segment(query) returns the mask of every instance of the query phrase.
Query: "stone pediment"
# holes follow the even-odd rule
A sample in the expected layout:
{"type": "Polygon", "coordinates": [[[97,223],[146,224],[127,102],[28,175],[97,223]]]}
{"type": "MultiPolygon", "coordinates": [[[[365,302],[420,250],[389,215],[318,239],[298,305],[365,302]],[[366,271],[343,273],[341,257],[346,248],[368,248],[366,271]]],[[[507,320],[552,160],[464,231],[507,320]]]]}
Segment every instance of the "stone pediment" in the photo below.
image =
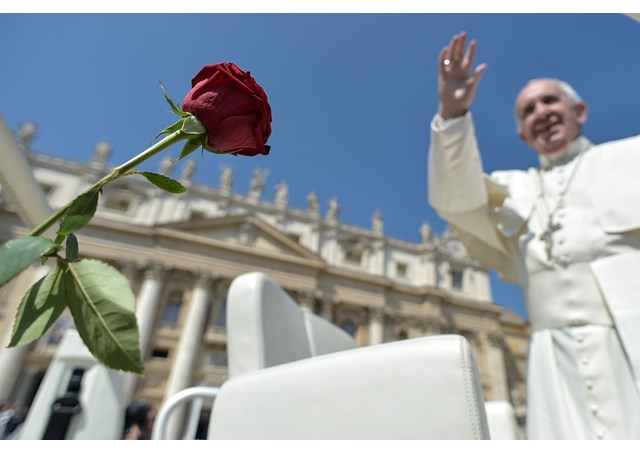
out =
{"type": "Polygon", "coordinates": [[[264,252],[272,254],[289,256],[319,262],[323,262],[317,255],[268,223],[255,216],[249,215],[235,215],[231,216],[217,217],[165,224],[160,226],[164,229],[169,229],[193,235],[198,237],[222,242],[232,246],[249,247],[255,252],[264,252]]]}

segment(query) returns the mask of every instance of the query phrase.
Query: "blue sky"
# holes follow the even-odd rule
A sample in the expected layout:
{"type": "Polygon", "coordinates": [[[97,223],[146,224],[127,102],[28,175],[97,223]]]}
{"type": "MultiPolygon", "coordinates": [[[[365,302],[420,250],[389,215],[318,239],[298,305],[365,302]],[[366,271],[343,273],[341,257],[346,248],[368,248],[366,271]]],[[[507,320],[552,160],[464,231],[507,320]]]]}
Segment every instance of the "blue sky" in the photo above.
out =
{"type": "MultiPolygon", "coordinates": [[[[479,42],[476,63],[487,62],[489,67],[482,80],[472,109],[486,170],[526,168],[537,164],[537,156],[516,137],[512,112],[514,96],[528,79],[543,76],[559,77],[571,83],[591,106],[585,133],[596,143],[639,133],[637,104],[640,97],[639,23],[621,14],[457,14],[0,14],[0,111],[13,130],[26,120],[38,123],[40,136],[32,145],[37,151],[83,161],[90,160],[96,143],[107,138],[115,146],[109,164],[118,165],[147,147],[159,131],[175,121],[159,89],[159,80],[177,102],[189,91],[191,79],[203,65],[229,60],[252,73],[268,94],[273,112],[272,154],[253,158],[193,154],[198,164],[196,181],[218,186],[221,164],[232,165],[235,175],[234,190],[247,193],[253,168],[269,170],[264,198],[273,199],[277,182],[284,179],[290,187],[290,206],[305,209],[308,192],[316,191],[324,215],[330,197],[337,196],[343,222],[369,228],[374,210],[382,210],[385,234],[417,243],[420,227],[426,218],[438,234],[446,227],[426,201],[426,155],[429,142],[429,123],[437,107],[436,63],[439,52],[454,33],[464,30],[479,42]]],[[[492,280],[495,302],[525,315],[519,288],[492,280]]],[[[157,171],[159,156],[143,168],[157,171]]],[[[167,151],[176,158],[178,147],[167,151]]]]}

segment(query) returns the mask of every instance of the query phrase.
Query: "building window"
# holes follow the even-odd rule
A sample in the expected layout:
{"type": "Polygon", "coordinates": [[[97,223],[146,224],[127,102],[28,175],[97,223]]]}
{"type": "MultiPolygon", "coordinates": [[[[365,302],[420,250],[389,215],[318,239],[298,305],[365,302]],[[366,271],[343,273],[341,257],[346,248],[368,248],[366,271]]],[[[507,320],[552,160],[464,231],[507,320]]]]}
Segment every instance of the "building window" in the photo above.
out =
{"type": "Polygon", "coordinates": [[[209,355],[209,365],[216,367],[227,367],[228,365],[227,354],[226,350],[222,349],[212,349],[209,355]]]}
{"type": "Polygon", "coordinates": [[[201,210],[192,209],[189,214],[189,220],[197,221],[198,220],[202,220],[207,218],[207,216],[205,212],[201,210]]]}
{"type": "Polygon", "coordinates": [[[297,243],[300,243],[301,236],[299,234],[293,233],[287,233],[286,236],[293,241],[297,243]]]}
{"type": "Polygon", "coordinates": [[[182,304],[182,300],[183,296],[182,292],[172,292],[165,306],[162,316],[162,322],[169,324],[176,325],[178,321],[182,304]]]}
{"type": "Polygon", "coordinates": [[[167,348],[154,348],[152,352],[152,357],[156,358],[160,358],[164,359],[168,358],[168,356],[169,352],[167,348]]]}
{"type": "Polygon", "coordinates": [[[408,272],[408,264],[404,262],[396,262],[396,276],[399,278],[407,278],[408,272]]]}
{"type": "Polygon", "coordinates": [[[344,319],[346,320],[342,320],[339,324],[340,329],[341,328],[351,336],[355,338],[358,328],[358,327],[355,322],[350,319],[344,319]]]}
{"type": "Polygon", "coordinates": [[[45,196],[50,196],[51,194],[54,190],[55,189],[55,185],[48,183],[42,182],[41,181],[40,186],[45,196]]]}
{"type": "Polygon", "coordinates": [[[106,197],[103,206],[105,209],[122,213],[128,213],[132,204],[132,200],[127,196],[123,194],[111,194],[106,197]]]}
{"type": "Polygon", "coordinates": [[[396,336],[397,340],[405,340],[409,338],[408,332],[405,330],[400,330],[397,334],[396,336]]]}
{"type": "Polygon", "coordinates": [[[345,251],[345,261],[349,263],[354,264],[361,265],[362,261],[363,253],[359,250],[349,249],[345,251]]]}
{"type": "Polygon", "coordinates": [[[218,314],[217,320],[216,321],[216,325],[222,327],[226,328],[227,324],[227,301],[226,297],[221,301],[220,308],[218,314]]]}
{"type": "Polygon", "coordinates": [[[459,270],[452,270],[450,271],[451,281],[451,285],[452,289],[461,290],[463,289],[463,271],[459,270]]]}

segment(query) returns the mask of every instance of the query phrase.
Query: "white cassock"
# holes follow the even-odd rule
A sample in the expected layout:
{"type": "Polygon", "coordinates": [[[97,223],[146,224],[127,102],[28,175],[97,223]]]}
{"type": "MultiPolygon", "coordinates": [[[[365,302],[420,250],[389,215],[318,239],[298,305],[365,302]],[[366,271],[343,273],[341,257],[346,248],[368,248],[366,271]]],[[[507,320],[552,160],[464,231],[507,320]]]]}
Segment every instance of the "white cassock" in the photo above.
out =
{"type": "Polygon", "coordinates": [[[455,229],[466,248],[482,265],[499,270],[502,279],[522,285],[533,334],[529,349],[527,379],[527,434],[529,439],[640,439],[640,136],[595,146],[581,136],[552,160],[541,158],[541,169],[501,171],[486,176],[483,172],[471,116],[468,114],[443,126],[434,118],[428,166],[430,203],[455,229]],[[548,225],[551,212],[554,227],[546,242],[541,238],[548,225]]]}

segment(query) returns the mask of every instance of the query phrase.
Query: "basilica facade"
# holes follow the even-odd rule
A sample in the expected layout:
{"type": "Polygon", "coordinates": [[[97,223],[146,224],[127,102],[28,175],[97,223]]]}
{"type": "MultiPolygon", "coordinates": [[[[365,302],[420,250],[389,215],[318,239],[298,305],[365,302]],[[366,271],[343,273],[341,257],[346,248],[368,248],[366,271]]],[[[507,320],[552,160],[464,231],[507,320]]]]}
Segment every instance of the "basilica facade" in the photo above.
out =
{"type": "MultiPolygon", "coordinates": [[[[158,172],[179,179],[189,190],[182,196],[161,192],[142,178],[126,177],[104,188],[95,218],[78,234],[81,256],[108,262],[129,279],[136,301],[145,374],[128,376],[127,400],[143,399],[158,407],[175,392],[192,385],[220,386],[227,378],[226,325],[226,294],[232,279],[246,272],[262,271],[277,281],[296,302],[346,330],[362,346],[430,335],[457,333],[469,339],[479,368],[486,400],[510,400],[522,422],[525,408],[525,358],[530,326],[521,317],[493,303],[488,272],[479,266],[450,231],[436,236],[426,222],[420,227],[422,241],[413,243],[385,236],[382,213],[375,211],[368,227],[342,224],[338,199],[329,199],[324,213],[314,192],[307,195],[307,206],[289,206],[289,186],[281,180],[273,200],[263,196],[267,172],[256,168],[250,186],[243,191],[235,187],[232,168],[222,168],[217,187],[194,183],[195,161],[186,161],[177,175],[172,160],[162,161],[158,172]]],[[[43,338],[20,348],[6,348],[17,307],[27,288],[47,271],[38,263],[0,289],[0,335],[4,342],[0,351],[0,369],[0,401],[30,403],[66,329],[74,324],[66,312],[43,338]]],[[[60,207],[109,172],[110,143],[99,143],[90,162],[72,161],[33,151],[25,139],[21,146],[51,207],[60,207]]],[[[27,234],[8,193],[0,187],[0,243],[27,234]]]]}

